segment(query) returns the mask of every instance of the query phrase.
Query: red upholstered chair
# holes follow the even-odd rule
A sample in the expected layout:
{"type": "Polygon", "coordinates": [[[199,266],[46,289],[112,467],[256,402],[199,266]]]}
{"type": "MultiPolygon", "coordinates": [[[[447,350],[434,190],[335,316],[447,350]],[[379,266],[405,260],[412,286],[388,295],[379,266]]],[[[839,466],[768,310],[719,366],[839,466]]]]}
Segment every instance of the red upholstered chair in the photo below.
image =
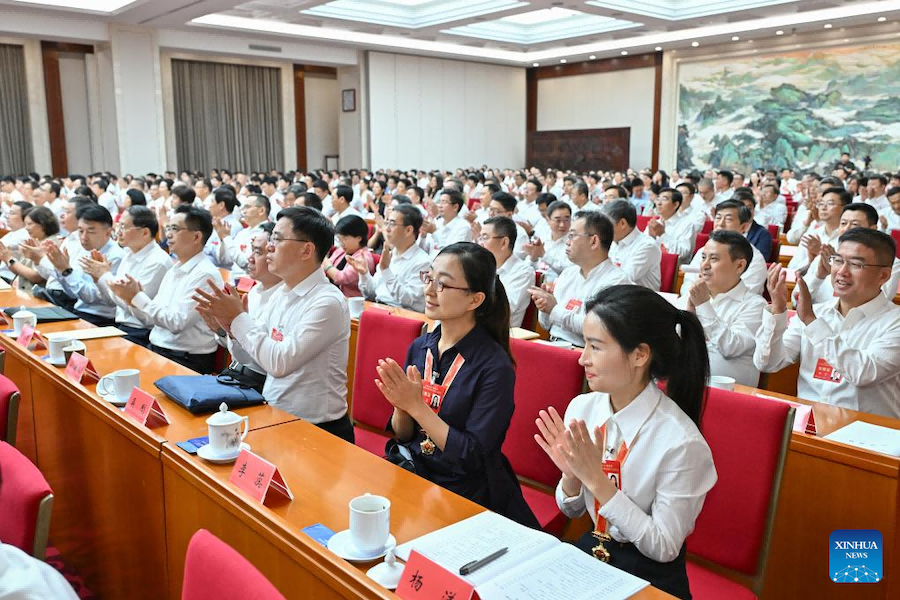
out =
{"type": "Polygon", "coordinates": [[[646,229],[647,225],[652,218],[652,216],[637,215],[637,221],[636,225],[638,229],[642,232],[646,229]]]}
{"type": "Polygon", "coordinates": [[[205,529],[199,529],[191,538],[186,555],[181,600],[206,600],[212,598],[219,600],[285,600],[283,595],[243,556],[205,529]]]}
{"type": "Polygon", "coordinates": [[[0,538],[4,543],[12,545],[37,558],[43,560],[46,552],[53,502],[53,496],[51,488],[37,467],[26,457],[10,444],[0,441],[0,502],[0,538]]]}
{"type": "Polygon", "coordinates": [[[896,257],[900,259],[900,230],[891,230],[890,233],[895,242],[896,246],[896,257]]]}
{"type": "MultiPolygon", "coordinates": [[[[521,327],[531,331],[535,331],[538,317],[538,312],[535,304],[533,300],[530,300],[524,315],[521,327]]],[[[542,285],[544,277],[544,273],[539,271],[535,273],[535,285],[539,287],[542,285]]]]}
{"type": "Polygon", "coordinates": [[[769,258],[769,262],[775,263],[774,262],[779,262],[781,244],[780,239],[776,237],[773,241],[772,252],[769,258]]]}
{"type": "MultiPolygon", "coordinates": [[[[376,270],[381,258],[381,254],[372,253],[373,260],[373,264],[376,270]]],[[[374,275],[374,269],[371,274],[374,275]]]]}
{"type": "Polygon", "coordinates": [[[755,598],[761,593],[780,490],[784,464],[792,429],[794,408],[785,403],[731,391],[709,388],[706,408],[701,421],[701,430],[710,447],[718,476],[717,483],[707,496],[693,532],[686,540],[690,559],[687,569],[693,597],[697,600],[718,600],[724,598],[755,598]]]}
{"type": "Polygon", "coordinates": [[[670,253],[662,253],[660,269],[661,281],[661,287],[660,291],[670,293],[674,291],[678,269],[678,255],[670,253]]]}
{"type": "Polygon", "coordinates": [[[528,482],[533,482],[540,487],[522,486],[525,498],[544,530],[555,535],[560,535],[568,519],[556,507],[554,491],[561,475],[559,471],[534,440],[533,436],[538,432],[535,422],[539,412],[552,406],[563,416],[570,401],[584,390],[584,370],[578,363],[579,352],[518,339],[510,339],[511,349],[516,362],[515,409],[502,449],[510,461],[516,474],[528,482]]]}
{"type": "Polygon", "coordinates": [[[779,241],[781,226],[777,225],[769,224],[767,228],[774,242],[775,241],[779,241]]]}
{"type": "Polygon", "coordinates": [[[375,385],[377,360],[391,357],[403,367],[409,346],[423,332],[423,322],[393,315],[387,311],[375,308],[363,311],[359,324],[353,386],[353,400],[351,410],[357,445],[378,456],[383,456],[385,444],[390,437],[383,431],[392,414],[392,407],[375,385]]]}
{"type": "Polygon", "coordinates": [[[710,219],[706,219],[700,232],[698,233],[708,234],[712,231],[714,226],[714,222],[710,219]]]}
{"type": "Polygon", "coordinates": [[[0,375],[0,441],[4,441],[15,447],[16,440],[18,412],[20,400],[20,393],[15,383],[5,376],[0,375]]]}
{"type": "Polygon", "coordinates": [[[696,238],[695,242],[694,255],[704,247],[707,242],[709,238],[709,234],[699,233],[696,238]]]}

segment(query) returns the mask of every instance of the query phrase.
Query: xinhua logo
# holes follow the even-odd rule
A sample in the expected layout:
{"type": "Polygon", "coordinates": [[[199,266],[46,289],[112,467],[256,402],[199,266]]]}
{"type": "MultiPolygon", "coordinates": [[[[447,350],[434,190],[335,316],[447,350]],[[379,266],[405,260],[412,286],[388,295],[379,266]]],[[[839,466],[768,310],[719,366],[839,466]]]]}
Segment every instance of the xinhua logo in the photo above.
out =
{"type": "Polygon", "coordinates": [[[836,583],[877,583],[884,577],[883,565],[882,534],[876,530],[834,530],[831,535],[829,541],[829,578],[836,583]]]}

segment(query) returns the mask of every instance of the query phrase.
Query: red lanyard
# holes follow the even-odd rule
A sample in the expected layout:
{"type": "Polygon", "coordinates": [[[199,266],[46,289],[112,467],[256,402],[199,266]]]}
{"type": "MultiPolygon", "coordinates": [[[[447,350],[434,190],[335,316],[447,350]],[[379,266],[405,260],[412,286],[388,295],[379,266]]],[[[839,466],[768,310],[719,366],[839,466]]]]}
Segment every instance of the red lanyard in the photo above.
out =
{"type": "Polygon", "coordinates": [[[427,349],[423,385],[423,400],[436,414],[439,413],[442,403],[449,389],[462,367],[465,361],[464,357],[460,353],[456,356],[442,384],[435,384],[434,381],[436,375],[433,371],[433,364],[434,360],[431,350],[427,349]]]}
{"type": "MultiPolygon", "coordinates": [[[[603,460],[603,468],[604,474],[611,479],[620,491],[622,488],[622,467],[629,454],[629,449],[623,440],[616,455],[615,460],[603,460]]],[[[600,514],[600,505],[596,497],[594,500],[595,532],[605,533],[607,529],[607,524],[604,518],[600,514]]],[[[602,446],[605,455],[607,449],[606,442],[607,436],[606,423],[601,427],[602,439],[602,446]]]]}

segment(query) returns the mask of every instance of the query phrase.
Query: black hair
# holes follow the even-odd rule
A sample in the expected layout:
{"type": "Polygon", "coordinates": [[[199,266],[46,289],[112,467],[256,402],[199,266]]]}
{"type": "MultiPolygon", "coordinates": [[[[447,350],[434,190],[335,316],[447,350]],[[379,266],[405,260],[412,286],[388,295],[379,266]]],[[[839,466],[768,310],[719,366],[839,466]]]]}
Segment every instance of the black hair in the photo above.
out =
{"type": "Polygon", "coordinates": [[[334,243],[334,229],[330,220],[323,215],[320,211],[308,206],[285,208],[277,214],[277,221],[283,218],[290,219],[293,233],[304,237],[315,245],[317,258],[319,262],[323,261],[334,243]]]}
{"type": "Polygon", "coordinates": [[[891,268],[896,257],[896,244],[892,236],[874,229],[857,227],[849,230],[839,237],[839,243],[849,242],[858,243],[874,251],[877,260],[880,265],[886,265],[887,268],[891,268]]]}
{"type": "Polygon", "coordinates": [[[888,182],[888,178],[883,175],[878,174],[868,176],[868,182],[875,180],[879,181],[882,186],[887,186],[888,182]]]}
{"type": "Polygon", "coordinates": [[[319,211],[322,211],[323,205],[321,198],[313,192],[309,191],[304,193],[304,206],[312,208],[319,211]]]}
{"type": "Polygon", "coordinates": [[[50,187],[50,191],[56,196],[58,197],[60,195],[61,191],[61,187],[58,183],[51,181],[50,182],[46,182],[50,187]]]}
{"type": "Polygon", "coordinates": [[[718,213],[723,210],[730,209],[736,209],[738,212],[739,224],[745,224],[753,219],[750,209],[740,201],[736,200],[725,200],[716,205],[715,209],[717,214],[718,213]]]}
{"type": "Polygon", "coordinates": [[[493,199],[493,195],[502,191],[500,185],[493,181],[484,184],[484,188],[487,188],[490,192],[493,199]]]}
{"type": "Polygon", "coordinates": [[[671,193],[672,201],[677,204],[679,208],[683,205],[683,196],[679,190],[671,188],[664,188],[659,191],[659,195],[667,192],[671,193]]]}
{"type": "Polygon", "coordinates": [[[313,188],[322,190],[326,192],[328,191],[328,184],[323,180],[319,179],[315,181],[314,181],[312,185],[313,188]]]}
{"type": "Polygon", "coordinates": [[[303,183],[296,183],[289,186],[286,191],[286,194],[294,194],[295,199],[299,197],[307,192],[307,186],[303,183]]]}
{"type": "MultiPolygon", "coordinates": [[[[178,186],[171,190],[171,194],[177,197],[181,205],[192,205],[196,198],[196,194],[194,190],[186,186],[178,186]]],[[[223,190],[222,194],[230,193],[223,190]]],[[[216,191],[216,197],[221,192],[216,191]]]]}
{"type": "Polygon", "coordinates": [[[78,196],[82,196],[92,201],[96,201],[97,199],[96,195],[90,187],[82,185],[75,189],[75,194],[78,196]]]}
{"type": "Polygon", "coordinates": [[[95,203],[92,203],[79,207],[76,212],[77,221],[84,220],[90,222],[100,223],[111,227],[113,223],[112,217],[107,209],[95,203]]]}
{"type": "Polygon", "coordinates": [[[732,261],[743,259],[746,261],[745,272],[752,261],[753,255],[753,249],[748,239],[738,232],[725,230],[715,230],[709,233],[709,241],[713,241],[728,246],[729,250],[729,255],[732,261]]]}
{"type": "Polygon", "coordinates": [[[602,211],[614,225],[624,218],[626,222],[633,230],[637,223],[637,214],[636,209],[632,203],[626,200],[620,199],[603,205],[602,211]]]}
{"type": "Polygon", "coordinates": [[[50,237],[59,233],[60,229],[58,219],[50,209],[46,207],[34,207],[26,216],[33,222],[41,227],[46,237],[50,237]]]}
{"type": "Polygon", "coordinates": [[[586,303],[586,314],[598,317],[611,337],[615,339],[625,353],[632,353],[640,344],[647,344],[651,355],[648,373],[651,378],[666,382],[666,393],[693,422],[699,426],[705,402],[705,389],[709,380],[710,369],[704,330],[695,314],[676,308],[656,292],[638,285],[613,285],[601,291],[586,303]]]}
{"type": "Polygon", "coordinates": [[[505,289],[496,272],[496,260],[488,250],[472,242],[458,242],[445,247],[437,256],[448,254],[455,256],[460,263],[469,289],[472,293],[484,293],[485,299],[475,312],[476,324],[482,326],[494,341],[500,345],[514,363],[509,343],[510,308],[505,289]]]}
{"type": "Polygon", "coordinates": [[[515,246],[517,235],[516,223],[511,218],[503,216],[498,216],[496,217],[491,217],[484,222],[484,225],[492,225],[494,232],[498,235],[509,239],[510,252],[515,246]]]}
{"type": "Polygon", "coordinates": [[[265,211],[265,214],[268,216],[271,210],[271,204],[269,199],[263,194],[254,194],[248,197],[248,201],[252,200],[262,205],[265,211]]]}
{"type": "Polygon", "coordinates": [[[548,192],[544,192],[539,194],[535,201],[537,205],[545,204],[549,206],[548,207],[558,200],[554,194],[548,192]]]}
{"type": "Polygon", "coordinates": [[[19,207],[21,211],[21,217],[23,218],[34,208],[33,204],[26,201],[17,201],[12,204],[19,207]]]}
{"type": "Polygon", "coordinates": [[[344,199],[349,206],[353,199],[354,194],[352,188],[348,186],[342,185],[338,185],[335,191],[335,196],[344,199]]]}
{"type": "Polygon", "coordinates": [[[126,189],[126,194],[129,198],[131,202],[131,206],[137,206],[141,205],[146,206],[146,196],[140,191],[132,188],[127,190],[126,189]]]}
{"type": "Polygon", "coordinates": [[[838,197],[842,207],[852,203],[853,195],[842,187],[831,187],[822,191],[821,196],[823,198],[829,194],[834,194],[838,197]]]}
{"type": "Polygon", "coordinates": [[[441,196],[448,196],[450,202],[456,205],[461,210],[465,203],[464,197],[460,191],[456,189],[450,188],[443,188],[440,193],[441,196]]]}
{"type": "Polygon", "coordinates": [[[491,200],[501,204],[506,212],[512,213],[515,209],[517,204],[515,197],[508,193],[503,191],[494,193],[491,197],[491,200]]]}
{"type": "Polygon", "coordinates": [[[267,221],[260,224],[258,227],[267,234],[270,234],[274,231],[275,223],[271,221],[267,221]]]}
{"type": "Polygon", "coordinates": [[[614,232],[612,223],[608,217],[600,211],[593,210],[591,211],[579,211],[574,216],[574,220],[585,219],[585,230],[592,235],[597,235],[604,250],[608,252],[613,241],[614,232]]]}
{"type": "Polygon", "coordinates": [[[152,238],[155,239],[159,231],[159,224],[156,215],[153,210],[145,205],[139,205],[133,204],[125,211],[131,216],[134,227],[145,228],[149,230],[152,238]]]}
{"type": "Polygon", "coordinates": [[[349,215],[341,218],[335,225],[335,234],[361,238],[363,246],[368,242],[368,225],[364,219],[356,215],[349,215]]]}
{"type": "Polygon", "coordinates": [[[900,187],[893,187],[888,190],[887,195],[885,196],[890,197],[897,194],[900,194],[900,187]]]}
{"type": "MultiPolygon", "coordinates": [[[[214,194],[214,201],[217,203],[225,203],[226,211],[230,213],[240,204],[235,194],[231,190],[219,188],[214,194]]],[[[192,194],[194,191],[188,188],[192,194]]]]}
{"type": "Polygon", "coordinates": [[[424,220],[422,213],[419,209],[412,205],[401,204],[392,208],[392,212],[396,212],[401,214],[403,218],[403,222],[402,226],[412,226],[414,237],[418,238],[420,230],[424,220]]]}
{"type": "Polygon", "coordinates": [[[732,172],[727,170],[720,170],[717,174],[725,178],[728,182],[729,186],[733,183],[734,176],[732,172]]]}
{"type": "Polygon", "coordinates": [[[687,188],[692,196],[696,194],[696,188],[692,182],[687,180],[679,182],[675,189],[682,187],[687,188]]]}
{"type": "Polygon", "coordinates": [[[212,215],[206,210],[201,208],[195,207],[191,204],[182,204],[175,209],[175,214],[185,214],[185,227],[192,232],[201,232],[204,246],[207,243],[213,232],[212,215]]]}
{"type": "Polygon", "coordinates": [[[856,211],[865,213],[867,222],[871,227],[877,224],[879,220],[879,216],[877,210],[869,204],[864,202],[859,202],[857,203],[851,203],[844,206],[841,214],[850,211],[856,211]]]}

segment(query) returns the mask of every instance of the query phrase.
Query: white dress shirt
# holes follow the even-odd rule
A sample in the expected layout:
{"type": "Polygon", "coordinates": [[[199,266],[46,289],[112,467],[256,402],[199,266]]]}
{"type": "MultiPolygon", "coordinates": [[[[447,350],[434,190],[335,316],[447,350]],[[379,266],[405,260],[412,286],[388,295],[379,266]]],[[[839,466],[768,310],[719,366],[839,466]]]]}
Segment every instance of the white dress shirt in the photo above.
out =
{"type": "MultiPolygon", "coordinates": [[[[809,228],[804,224],[809,211],[804,203],[800,203],[792,219],[791,227],[786,234],[787,242],[792,245],[798,245],[802,237],[809,228]]],[[[810,225],[810,227],[816,224],[814,220],[810,225]]]]}
{"type": "Polygon", "coordinates": [[[544,221],[544,218],[536,201],[530,202],[526,200],[522,200],[517,204],[515,218],[517,220],[526,221],[533,227],[537,227],[540,222],[544,221]]]}
{"type": "Polygon", "coordinates": [[[26,553],[15,546],[0,543],[0,597],[9,600],[79,600],[72,586],[59,571],[49,564],[26,553]]]}
{"type": "Polygon", "coordinates": [[[393,306],[398,306],[418,312],[425,312],[424,286],[420,277],[421,272],[430,268],[431,257],[414,242],[403,254],[398,255],[398,248],[392,248],[390,266],[384,269],[380,262],[374,276],[367,272],[359,277],[359,288],[366,298],[381,303],[393,306]]]}
{"type": "MultiPolygon", "coordinates": [[[[838,245],[838,240],[840,236],[840,228],[836,227],[829,236],[827,232],[824,222],[818,222],[807,230],[806,235],[814,235],[819,237],[822,245],[828,244],[836,248],[838,245]]],[[[801,247],[791,259],[788,265],[788,269],[800,270],[806,268],[810,263],[810,257],[805,244],[801,240],[800,247],[801,247]]]]}
{"type": "Polygon", "coordinates": [[[734,193],[734,189],[730,188],[720,192],[715,193],[715,203],[717,204],[723,201],[732,199],[734,193]]]}
{"type": "Polygon", "coordinates": [[[807,326],[797,316],[788,323],[787,312],[776,315],[764,310],[762,325],[757,334],[758,341],[753,363],[763,372],[774,372],[799,361],[798,396],[806,399],[900,419],[900,309],[881,293],[868,303],[850,310],[845,318],[839,313],[837,300],[813,306],[817,319],[807,326]]]}
{"type": "Polygon", "coordinates": [[[145,247],[134,253],[129,249],[125,249],[124,255],[118,267],[106,273],[100,277],[97,283],[100,290],[107,299],[115,305],[115,321],[126,326],[140,329],[152,327],[152,323],[142,323],[124,301],[113,293],[109,286],[109,282],[123,279],[126,274],[140,282],[143,291],[150,299],[155,298],[166,272],[173,267],[173,259],[154,241],[150,241],[145,247]]]}
{"type": "Polygon", "coordinates": [[[882,212],[890,209],[890,204],[886,196],[887,195],[882,194],[881,196],[874,198],[870,198],[866,200],[866,204],[867,203],[875,208],[877,212],[882,212]]]}
{"type": "MultiPolygon", "coordinates": [[[[756,247],[751,244],[752,254],[752,260],[744,273],[742,274],[741,279],[751,292],[762,295],[767,277],[767,268],[765,259],[756,247]]],[[[697,279],[702,262],[702,247],[694,256],[690,264],[693,272],[685,273],[683,279],[682,290],[686,290],[689,283],[697,279]]]]}
{"type": "Polygon", "coordinates": [[[318,269],[291,289],[284,285],[268,300],[271,306],[263,322],[256,322],[245,312],[232,321],[231,329],[234,339],[267,374],[263,395],[269,403],[294,415],[316,424],[337,420],[347,413],[346,393],[350,322],[348,305],[341,291],[329,281],[322,270],[318,269]]]}
{"type": "Polygon", "coordinates": [[[786,205],[774,201],[763,207],[758,207],[755,212],[754,219],[757,223],[763,226],[774,225],[784,226],[787,216],[787,209],[786,205]]]}
{"type": "Polygon", "coordinates": [[[364,215],[351,206],[349,206],[341,212],[335,212],[331,217],[334,225],[337,225],[341,218],[348,216],[356,216],[362,218],[364,221],[365,219],[364,215]]]}
{"type": "MultiPolygon", "coordinates": [[[[808,286],[812,299],[814,303],[828,302],[834,298],[834,292],[829,267],[829,274],[824,278],[820,280],[817,276],[817,269],[822,256],[818,256],[813,259],[804,278],[808,286]]],[[[895,258],[892,264],[890,279],[882,286],[882,290],[886,297],[891,301],[898,293],[898,288],[900,288],[900,259],[895,258]]],[[[794,294],[795,299],[799,292],[795,287],[794,294]]]]}
{"type": "Polygon", "coordinates": [[[679,211],[663,222],[665,226],[665,231],[661,236],[655,239],[655,243],[665,246],[667,253],[678,254],[682,261],[689,260],[694,250],[697,235],[703,225],[687,211],[679,211]]]}
{"type": "MultiPolygon", "coordinates": [[[[617,412],[613,412],[608,394],[596,392],[580,395],[573,399],[566,410],[564,422],[569,423],[573,419],[583,420],[592,436],[596,427],[606,425],[607,435],[604,459],[614,458],[623,442],[629,451],[621,467],[621,488],[598,512],[607,522],[609,534],[618,541],[633,543],[643,555],[658,562],[669,562],[677,557],[703,506],[706,495],[718,479],[709,446],[692,420],[652,382],[629,405],[617,412]]],[[[596,526],[593,495],[584,485],[577,496],[567,497],[560,482],[556,490],[557,505],[564,514],[570,517],[581,516],[587,509],[596,526]]]]}
{"type": "Polygon", "coordinates": [[[97,201],[100,205],[107,209],[110,214],[114,219],[119,212],[119,206],[116,197],[107,191],[100,195],[97,201]]]}
{"type": "MultiPolygon", "coordinates": [[[[279,281],[276,285],[263,289],[262,283],[253,286],[247,294],[247,313],[255,323],[265,323],[272,306],[271,299],[274,293],[285,285],[279,281]]],[[[252,355],[247,352],[228,335],[223,338],[217,337],[218,344],[226,346],[233,360],[258,373],[265,375],[265,370],[253,359],[252,355]]]]}
{"type": "Polygon", "coordinates": [[[148,338],[152,344],[166,349],[194,354],[209,354],[214,352],[217,346],[215,335],[204,322],[196,308],[196,302],[191,299],[197,288],[210,289],[206,281],[211,278],[220,289],[224,283],[220,272],[201,251],[184,263],[176,262],[173,267],[166,271],[155,297],[151,299],[145,292],[139,292],[131,302],[131,311],[141,322],[154,325],[148,338]]]}
{"type": "Polygon", "coordinates": [[[564,270],[573,266],[566,253],[567,247],[567,241],[566,236],[562,236],[558,239],[554,241],[549,235],[546,239],[542,239],[544,246],[544,255],[537,261],[531,261],[535,269],[544,272],[544,278],[545,282],[555,281],[564,270]]]}
{"type": "Polygon", "coordinates": [[[472,242],[474,238],[473,231],[468,221],[461,216],[457,216],[448,222],[444,222],[443,218],[439,218],[436,222],[437,228],[435,232],[426,236],[422,239],[423,247],[432,257],[437,255],[442,249],[454,243],[461,242],[472,242]]]}
{"type": "MultiPolygon", "coordinates": [[[[79,259],[83,256],[91,254],[84,249],[80,241],[79,235],[76,231],[68,234],[60,244],[60,249],[68,254],[70,260],[70,264],[74,269],[79,263],[79,259]]],[[[57,275],[57,271],[47,256],[41,258],[35,269],[46,282],[45,289],[52,290],[63,291],[63,287],[57,275]]]]}
{"type": "Polygon", "coordinates": [[[885,210],[879,211],[879,216],[884,216],[887,222],[887,227],[883,228],[879,225],[880,230],[888,233],[892,230],[900,230],[900,214],[896,213],[891,207],[885,210]]]}
{"type": "Polygon", "coordinates": [[[712,202],[707,203],[698,193],[693,198],[690,208],[693,211],[701,213],[703,216],[703,221],[713,218],[713,212],[717,203],[714,197],[712,202]]]}
{"type": "MultiPolygon", "coordinates": [[[[114,318],[116,311],[114,303],[105,296],[91,276],[84,272],[77,260],[73,261],[70,256],[70,265],[72,272],[67,276],[63,277],[61,272],[57,270],[56,275],[66,294],[76,300],[74,307],[75,310],[107,318],[114,318]]],[[[99,251],[111,265],[112,270],[116,270],[126,253],[118,244],[110,239],[99,251]]],[[[84,256],[89,256],[89,252],[85,251],[84,256]]]]}
{"type": "Polygon", "coordinates": [[[584,347],[582,329],[585,317],[585,304],[597,293],[610,286],[631,283],[626,274],[608,258],[596,266],[584,277],[579,266],[575,265],[566,269],[557,279],[553,294],[557,303],[550,313],[539,312],[539,323],[554,337],[564,340],[574,345],[584,347]]]}
{"type": "Polygon", "coordinates": [[[536,279],[535,270],[529,263],[511,255],[496,271],[505,289],[511,312],[510,327],[521,327],[524,316],[531,300],[529,288],[535,285],[536,279]]]}
{"type": "Polygon", "coordinates": [[[217,248],[218,257],[216,261],[220,264],[231,264],[231,269],[232,275],[236,278],[245,274],[250,255],[252,254],[252,241],[259,234],[264,233],[262,226],[265,222],[253,227],[242,228],[233,235],[221,241],[217,248]]]}
{"type": "MultiPolygon", "coordinates": [[[[759,381],[759,369],[753,364],[753,356],[756,345],[756,333],[762,323],[763,313],[767,305],[766,300],[758,293],[749,290],[742,280],[737,285],[727,292],[719,294],[696,308],[696,315],[703,326],[707,341],[711,375],[732,377],[739,384],[757,388],[759,381]]],[[[687,296],[686,289],[683,297],[687,296]]]]}
{"type": "Polygon", "coordinates": [[[660,247],[655,244],[654,240],[635,227],[628,235],[618,242],[613,242],[609,254],[611,260],[620,267],[629,279],[634,283],[655,291],[659,291],[661,286],[661,274],[660,270],[662,253],[660,247]]]}
{"type": "Polygon", "coordinates": [[[19,229],[11,231],[5,235],[0,239],[0,243],[14,252],[17,256],[19,255],[18,246],[23,242],[29,239],[30,237],[26,228],[23,227],[19,229]]]}

